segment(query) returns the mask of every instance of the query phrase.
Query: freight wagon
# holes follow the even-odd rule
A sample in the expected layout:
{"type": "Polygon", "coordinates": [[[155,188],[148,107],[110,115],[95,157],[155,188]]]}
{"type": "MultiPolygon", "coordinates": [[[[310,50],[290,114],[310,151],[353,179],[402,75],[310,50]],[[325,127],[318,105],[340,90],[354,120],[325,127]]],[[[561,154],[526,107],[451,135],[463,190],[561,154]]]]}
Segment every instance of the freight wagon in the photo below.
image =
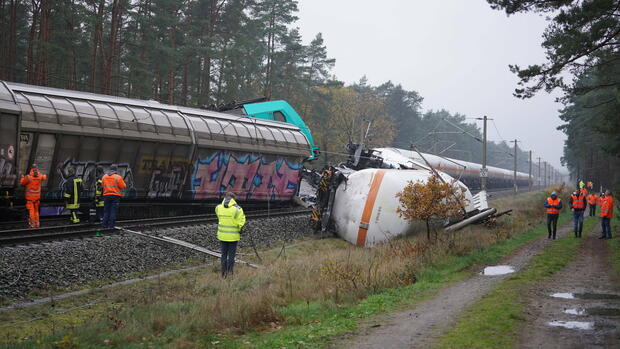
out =
{"type": "Polygon", "coordinates": [[[302,162],[316,158],[317,149],[313,143],[311,134],[301,118],[286,101],[265,102],[243,105],[232,114],[203,109],[169,105],[156,102],[0,81],[0,192],[4,209],[23,203],[23,191],[18,184],[20,175],[25,173],[33,163],[49,177],[42,187],[42,215],[58,214],[62,211],[61,190],[69,168],[74,168],[78,176],[82,177],[85,190],[81,201],[87,202],[93,197],[98,167],[106,168],[115,163],[127,184],[122,204],[134,207],[158,207],[162,210],[219,200],[225,191],[233,191],[243,202],[288,202],[298,191],[302,162]]]}

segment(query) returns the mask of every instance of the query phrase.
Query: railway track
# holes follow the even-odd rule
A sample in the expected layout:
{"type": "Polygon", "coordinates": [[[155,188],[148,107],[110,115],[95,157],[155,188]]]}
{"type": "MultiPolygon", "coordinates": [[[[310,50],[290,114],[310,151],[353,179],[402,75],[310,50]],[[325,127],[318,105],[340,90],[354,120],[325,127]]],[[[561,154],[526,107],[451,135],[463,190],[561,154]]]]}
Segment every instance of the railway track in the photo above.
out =
{"type": "MultiPolygon", "coordinates": [[[[32,229],[24,229],[4,230],[0,231],[0,246],[10,246],[31,243],[36,243],[94,236],[98,233],[113,234],[120,233],[115,229],[101,230],[98,224],[79,224],[77,225],[66,225],[32,229]]],[[[217,222],[217,218],[215,214],[204,214],[200,215],[194,215],[140,219],[117,221],[117,226],[132,229],[141,229],[168,226],[183,226],[217,222]]],[[[254,211],[247,212],[245,216],[249,219],[274,217],[310,213],[309,209],[292,209],[281,209],[254,211]]]]}

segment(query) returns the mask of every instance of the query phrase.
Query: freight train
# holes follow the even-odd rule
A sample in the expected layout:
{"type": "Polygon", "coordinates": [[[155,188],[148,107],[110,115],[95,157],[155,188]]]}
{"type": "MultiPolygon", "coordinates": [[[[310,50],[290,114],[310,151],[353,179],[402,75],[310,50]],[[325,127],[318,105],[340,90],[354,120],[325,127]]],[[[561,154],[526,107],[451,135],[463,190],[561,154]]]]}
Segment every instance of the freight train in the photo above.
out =
{"type": "Polygon", "coordinates": [[[34,164],[49,177],[42,187],[42,215],[60,214],[62,210],[61,191],[69,168],[74,168],[84,182],[83,202],[93,198],[97,171],[116,164],[127,185],[122,203],[148,203],[147,208],[159,204],[201,203],[219,200],[226,191],[233,191],[244,202],[288,202],[297,193],[303,161],[316,159],[317,153],[310,131],[295,110],[286,101],[272,101],[244,104],[225,112],[163,104],[159,102],[125,98],[0,81],[0,193],[4,209],[23,203],[23,189],[19,187],[19,177],[34,164]]]}
{"type": "MultiPolygon", "coordinates": [[[[452,177],[457,179],[464,183],[471,190],[479,190],[482,165],[475,163],[443,157],[431,154],[396,148],[374,148],[372,151],[373,156],[382,158],[385,167],[400,168],[406,165],[407,161],[413,161],[419,164],[425,164],[426,162],[435,169],[446,173],[452,177]]],[[[514,171],[491,166],[487,166],[487,188],[491,189],[512,188],[514,184],[515,175],[514,171]]],[[[516,183],[518,187],[529,187],[529,173],[516,172],[516,183]]],[[[532,177],[533,184],[536,180],[532,177]]]]}

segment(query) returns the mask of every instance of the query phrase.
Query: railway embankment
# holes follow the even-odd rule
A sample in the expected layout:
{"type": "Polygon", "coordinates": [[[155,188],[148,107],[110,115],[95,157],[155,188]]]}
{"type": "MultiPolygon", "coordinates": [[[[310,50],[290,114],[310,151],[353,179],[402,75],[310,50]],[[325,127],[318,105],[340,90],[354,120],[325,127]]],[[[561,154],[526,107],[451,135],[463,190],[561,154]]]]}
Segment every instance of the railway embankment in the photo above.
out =
{"type": "MultiPolygon", "coordinates": [[[[125,233],[82,239],[74,239],[0,248],[0,261],[2,268],[0,275],[0,296],[4,298],[5,304],[12,300],[41,296],[48,296],[88,284],[101,284],[147,274],[157,270],[185,265],[204,263],[205,259],[214,259],[201,253],[176,245],[164,243],[125,233]]],[[[281,216],[248,220],[239,248],[247,248],[251,246],[268,247],[273,246],[276,242],[289,241],[313,234],[308,222],[309,218],[308,214],[299,214],[292,216],[281,216]]],[[[215,234],[217,223],[177,227],[151,228],[143,231],[150,234],[167,236],[185,241],[216,251],[220,249],[215,234]]]]}
{"type": "MultiPolygon", "coordinates": [[[[523,245],[545,234],[539,204],[543,197],[542,193],[529,193],[513,198],[504,198],[493,201],[499,209],[515,208],[512,216],[504,217],[490,226],[473,226],[453,235],[440,234],[438,241],[427,241],[425,237],[415,236],[396,239],[372,249],[361,249],[337,239],[306,240],[287,250],[260,251],[265,269],[238,268],[233,278],[223,279],[210,269],[196,270],[122,287],[118,287],[91,294],[58,301],[53,310],[41,306],[1,313],[0,320],[10,325],[0,330],[0,336],[13,344],[26,337],[32,343],[38,340],[48,343],[75,342],[94,347],[109,345],[123,346],[140,345],[168,346],[291,347],[304,345],[325,346],[338,336],[356,329],[362,322],[391,310],[409,307],[436,294],[439,290],[456,281],[465,279],[478,272],[481,266],[497,261],[523,245]],[[26,325],[18,323],[34,316],[41,318],[26,325]]],[[[255,262],[249,254],[242,257],[255,262]]]]}

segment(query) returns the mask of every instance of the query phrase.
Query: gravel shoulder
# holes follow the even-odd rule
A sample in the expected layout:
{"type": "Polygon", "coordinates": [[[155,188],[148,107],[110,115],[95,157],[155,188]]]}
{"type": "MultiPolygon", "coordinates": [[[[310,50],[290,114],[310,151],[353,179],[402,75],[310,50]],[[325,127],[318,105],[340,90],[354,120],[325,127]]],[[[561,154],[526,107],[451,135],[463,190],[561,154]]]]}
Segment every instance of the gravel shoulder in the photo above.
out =
{"type": "MultiPolygon", "coordinates": [[[[440,336],[456,322],[458,314],[483,296],[502,280],[512,274],[505,275],[489,276],[477,275],[465,280],[454,284],[442,290],[433,298],[419,304],[414,308],[383,315],[363,324],[357,333],[334,343],[331,347],[340,348],[430,348],[440,336]]],[[[533,257],[552,241],[542,237],[521,247],[515,252],[498,263],[511,266],[517,271],[521,270],[533,257]]],[[[558,229],[558,236],[563,237],[570,229],[570,225],[565,225],[558,229]]]]}
{"type": "MultiPolygon", "coordinates": [[[[7,304],[33,297],[53,295],[75,289],[83,285],[100,282],[110,283],[136,277],[146,276],[154,270],[201,264],[214,259],[203,254],[183,247],[159,242],[125,233],[102,237],[70,240],[0,248],[0,304],[7,304]]],[[[258,246],[267,247],[308,236],[313,234],[306,214],[298,215],[255,219],[248,221],[240,243],[241,250],[250,247],[253,243],[258,246]]],[[[151,234],[168,236],[202,246],[215,251],[219,251],[219,243],[216,237],[216,224],[200,225],[158,229],[143,232],[151,234]]]]}
{"type": "Polygon", "coordinates": [[[598,240],[600,228],[598,225],[594,231],[584,237],[577,258],[547,282],[537,285],[528,292],[527,303],[526,324],[520,336],[521,348],[620,348],[620,299],[570,299],[551,297],[553,293],[572,293],[611,294],[620,295],[620,281],[610,265],[610,251],[606,240],[598,240]],[[594,324],[594,328],[589,330],[570,329],[558,327],[552,327],[547,324],[552,321],[574,321],[594,324]],[[579,313],[592,308],[611,309],[618,309],[618,313],[610,316],[581,314],[568,314],[564,311],[579,313]]]}

